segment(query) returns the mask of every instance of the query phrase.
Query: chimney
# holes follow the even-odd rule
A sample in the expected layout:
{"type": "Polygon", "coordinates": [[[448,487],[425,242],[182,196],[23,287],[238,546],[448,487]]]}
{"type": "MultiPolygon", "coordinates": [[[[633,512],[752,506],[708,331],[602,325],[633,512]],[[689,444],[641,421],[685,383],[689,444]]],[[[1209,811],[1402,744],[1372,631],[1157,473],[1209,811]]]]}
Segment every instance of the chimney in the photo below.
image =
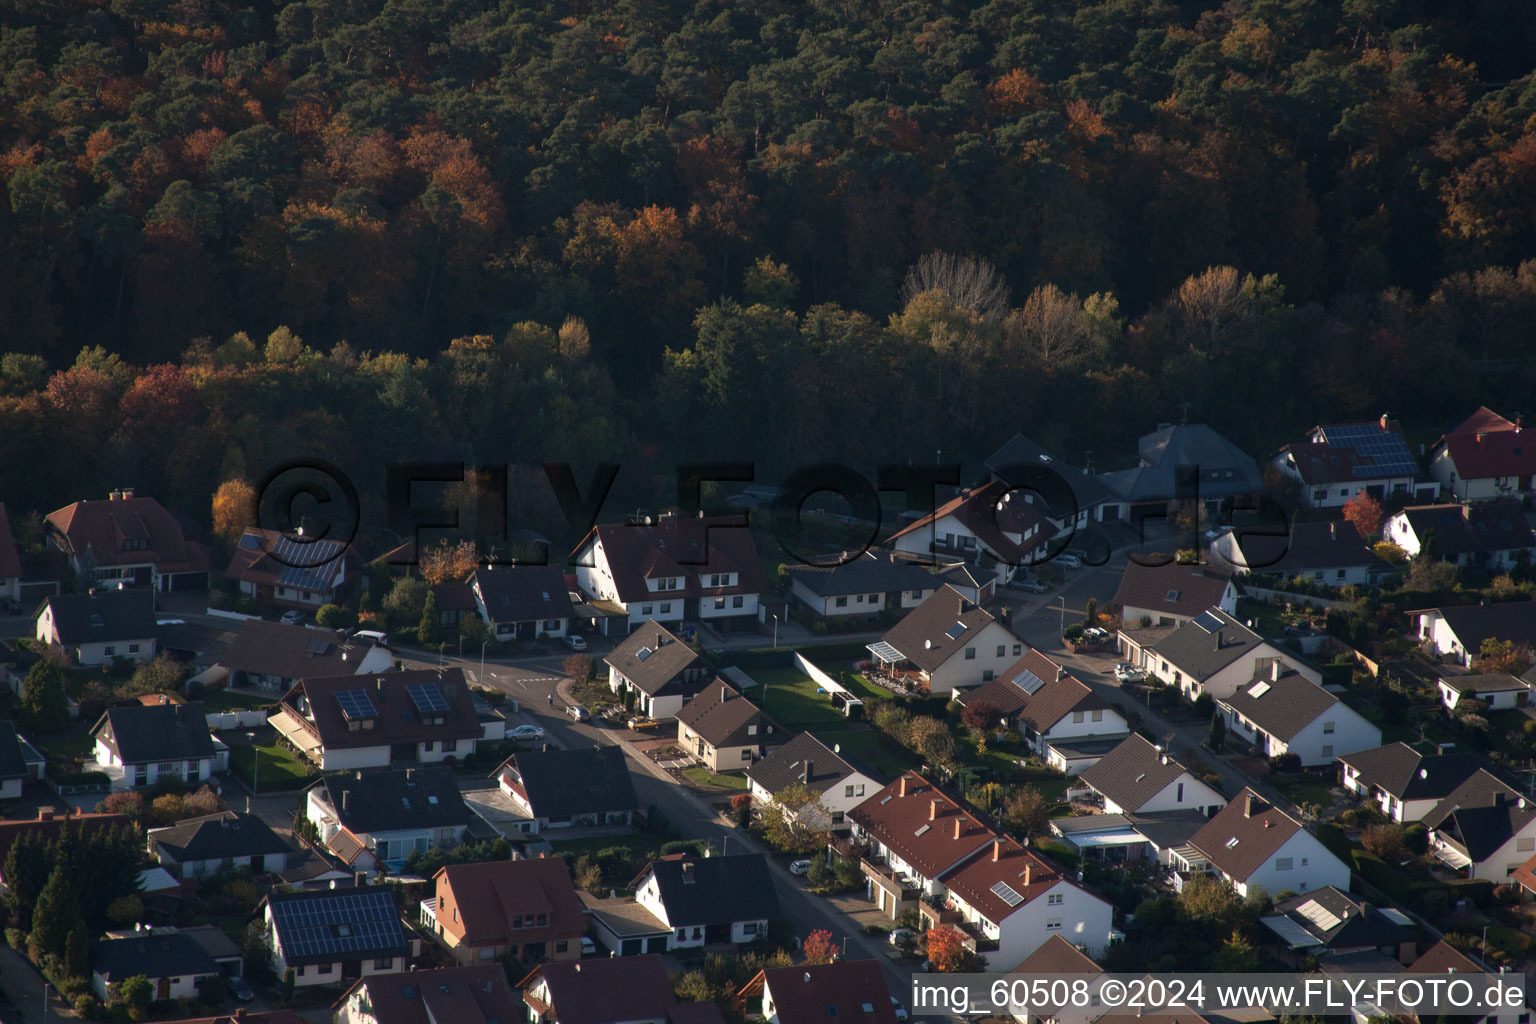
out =
{"type": "Polygon", "coordinates": [[[729,699],[729,687],[723,684],[722,683],[721,696],[721,702],[723,703],[729,699]]]}
{"type": "Polygon", "coordinates": [[[1024,886],[1028,887],[1031,883],[1032,867],[1030,863],[1026,862],[1023,875],[1024,886]]]}
{"type": "Polygon", "coordinates": [[[994,863],[998,862],[1000,860],[1001,848],[1001,839],[997,837],[994,841],[992,853],[992,859],[994,863]]]}
{"type": "Polygon", "coordinates": [[[1278,658],[1271,660],[1271,671],[1270,673],[1272,681],[1277,681],[1281,678],[1283,665],[1282,661],[1278,658]]]}
{"type": "Polygon", "coordinates": [[[414,784],[415,780],[415,768],[407,768],[405,772],[405,779],[408,785],[414,784]]]}
{"type": "Polygon", "coordinates": [[[681,866],[682,881],[686,884],[692,884],[695,882],[694,873],[694,864],[690,861],[684,861],[681,866]]]}
{"type": "Polygon", "coordinates": [[[342,795],[342,810],[344,811],[348,810],[350,793],[350,790],[343,790],[342,795]]]}
{"type": "Polygon", "coordinates": [[[39,811],[39,820],[44,821],[50,821],[54,819],[55,813],[52,808],[41,808],[39,811]]]}
{"type": "Polygon", "coordinates": [[[929,821],[931,822],[936,820],[939,804],[939,800],[935,798],[930,800],[930,812],[929,821]]]}
{"type": "Polygon", "coordinates": [[[1215,646],[1218,651],[1223,645],[1223,631],[1218,629],[1215,633],[1215,646]]]}
{"type": "Polygon", "coordinates": [[[810,784],[812,773],[813,762],[808,759],[805,763],[804,776],[803,780],[806,785],[810,784]]]}
{"type": "Polygon", "coordinates": [[[1482,431],[1477,431],[1475,434],[1475,442],[1480,445],[1485,440],[1486,432],[1482,431]]]}
{"type": "Polygon", "coordinates": [[[1330,522],[1330,540],[1337,540],[1337,522],[1330,522]]]}
{"type": "Polygon", "coordinates": [[[1056,681],[1061,681],[1065,674],[1065,670],[1063,666],[1057,664],[1056,671],[1056,681]]]}
{"type": "Polygon", "coordinates": [[[954,824],[954,839],[958,840],[961,838],[962,820],[958,815],[954,824]]]}
{"type": "Polygon", "coordinates": [[[354,883],[355,887],[361,888],[367,886],[367,873],[363,871],[358,871],[354,873],[354,883]]]}
{"type": "Polygon", "coordinates": [[[135,493],[134,489],[130,487],[121,489],[121,496],[123,500],[133,499],[135,493]]]}
{"type": "Polygon", "coordinates": [[[122,492],[115,489],[109,492],[109,501],[114,501],[121,500],[122,496],[122,492]]]}
{"type": "Polygon", "coordinates": [[[1244,813],[1244,818],[1251,818],[1256,811],[1258,802],[1257,795],[1250,791],[1245,794],[1244,813]]]}
{"type": "Polygon", "coordinates": [[[1523,428],[1523,413],[1517,412],[1514,417],[1515,431],[1518,434],[1523,428]]]}
{"type": "Polygon", "coordinates": [[[240,1021],[244,1019],[246,1015],[246,1008],[242,1006],[236,1008],[234,1012],[234,1019],[240,1021]]]}
{"type": "Polygon", "coordinates": [[[1379,423],[1382,430],[1390,430],[1390,413],[1384,412],[1380,418],[1379,423]]]}
{"type": "Polygon", "coordinates": [[[904,774],[899,781],[899,796],[904,798],[907,794],[907,776],[904,774]]]}

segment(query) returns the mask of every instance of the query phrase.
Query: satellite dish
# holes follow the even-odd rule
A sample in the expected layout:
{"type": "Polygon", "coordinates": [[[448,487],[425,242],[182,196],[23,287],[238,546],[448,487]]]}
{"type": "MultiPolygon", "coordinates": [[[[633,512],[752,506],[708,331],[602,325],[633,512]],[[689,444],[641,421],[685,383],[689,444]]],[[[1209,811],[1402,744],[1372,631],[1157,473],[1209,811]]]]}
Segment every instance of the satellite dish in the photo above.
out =
{"type": "Polygon", "coordinates": [[[834,744],[834,753],[840,753],[840,748],[841,750],[840,744],[834,744]]]}
{"type": "Polygon", "coordinates": [[[652,525],[652,518],[648,515],[643,519],[644,525],[648,526],[652,525]]]}
{"type": "Polygon", "coordinates": [[[925,649],[932,649],[932,639],[928,639],[924,641],[925,649]]]}
{"type": "Polygon", "coordinates": [[[1418,773],[1419,777],[1422,779],[1427,779],[1427,769],[1421,768],[1418,773]]]}

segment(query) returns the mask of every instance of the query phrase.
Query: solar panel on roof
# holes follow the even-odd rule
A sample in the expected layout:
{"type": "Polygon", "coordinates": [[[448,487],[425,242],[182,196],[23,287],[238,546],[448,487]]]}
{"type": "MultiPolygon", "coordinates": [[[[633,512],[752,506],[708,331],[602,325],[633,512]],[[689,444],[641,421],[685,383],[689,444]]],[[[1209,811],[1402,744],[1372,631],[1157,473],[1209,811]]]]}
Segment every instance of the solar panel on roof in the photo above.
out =
{"type": "Polygon", "coordinates": [[[1015,907],[1023,902],[1023,896],[1016,891],[1005,881],[1001,881],[991,886],[991,891],[1011,907],[1015,907]]]}
{"type": "Polygon", "coordinates": [[[1256,699],[1265,695],[1271,689],[1271,684],[1267,681],[1260,681],[1252,686],[1248,692],[1249,696],[1256,699]]]}
{"type": "Polygon", "coordinates": [[[1414,475],[1417,471],[1417,465],[1404,439],[1397,433],[1383,430],[1377,425],[1356,425],[1329,426],[1323,430],[1324,441],[1331,445],[1353,448],[1358,455],[1369,461],[1351,467],[1353,475],[1358,478],[1389,476],[1414,475]]]}
{"type": "Polygon", "coordinates": [[[1338,926],[1342,919],[1325,908],[1315,900],[1309,900],[1297,908],[1297,912],[1322,931],[1329,931],[1338,926]]]}
{"type": "Polygon", "coordinates": [[[1013,683],[1029,695],[1033,695],[1045,684],[1043,680],[1028,669],[1024,669],[1013,679],[1013,683]]]}
{"type": "Polygon", "coordinates": [[[967,628],[963,622],[956,622],[945,634],[951,639],[957,639],[966,632],[967,628]]]}
{"type": "Polygon", "coordinates": [[[345,718],[352,720],[378,717],[377,712],[370,696],[365,690],[347,690],[337,692],[335,696],[345,718]]]}
{"type": "Polygon", "coordinates": [[[1213,612],[1207,611],[1200,615],[1194,620],[1195,624],[1208,633],[1213,633],[1222,628],[1224,624],[1220,617],[1213,612]]]}
{"type": "Polygon", "coordinates": [[[419,710],[424,713],[446,712],[449,706],[439,686],[435,684],[411,684],[405,688],[419,710]]]}
{"type": "Polygon", "coordinates": [[[315,637],[308,642],[306,649],[306,653],[310,655],[325,655],[331,648],[331,643],[323,637],[315,637]]]}

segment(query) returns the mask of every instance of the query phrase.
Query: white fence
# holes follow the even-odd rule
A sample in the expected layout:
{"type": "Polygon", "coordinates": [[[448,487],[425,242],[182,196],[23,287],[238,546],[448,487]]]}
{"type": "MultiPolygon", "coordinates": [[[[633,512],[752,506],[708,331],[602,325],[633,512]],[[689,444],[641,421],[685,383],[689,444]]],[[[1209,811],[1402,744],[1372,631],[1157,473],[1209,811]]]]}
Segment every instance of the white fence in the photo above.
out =
{"type": "Polygon", "coordinates": [[[266,724],[268,716],[266,711],[262,709],[208,713],[205,718],[210,729],[256,728],[266,724]]]}
{"type": "Polygon", "coordinates": [[[1329,599],[1290,592],[1258,587],[1244,583],[1242,588],[1247,597],[1270,602],[1276,598],[1300,606],[1310,605],[1314,609],[1349,609],[1353,607],[1353,602],[1329,599]]]}
{"type": "Polygon", "coordinates": [[[205,614],[212,617],[222,618],[240,621],[244,621],[261,617],[258,615],[252,615],[230,611],[216,610],[211,608],[207,608],[205,614]]]}
{"type": "Polygon", "coordinates": [[[794,665],[830,695],[840,697],[843,703],[840,709],[845,716],[850,716],[852,707],[862,707],[864,701],[807,659],[800,652],[794,652],[794,665]]]}

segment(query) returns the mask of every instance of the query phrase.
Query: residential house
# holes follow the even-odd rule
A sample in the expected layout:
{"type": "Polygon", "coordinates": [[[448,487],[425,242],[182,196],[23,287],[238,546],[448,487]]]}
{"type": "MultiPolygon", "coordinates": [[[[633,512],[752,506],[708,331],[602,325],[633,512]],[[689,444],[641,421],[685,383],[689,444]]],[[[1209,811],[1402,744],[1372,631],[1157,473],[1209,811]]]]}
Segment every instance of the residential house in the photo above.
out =
{"type": "Polygon", "coordinates": [[[926,927],[954,926],[959,928],[995,971],[1024,958],[1054,936],[1061,936],[1097,955],[1111,944],[1114,907],[1071,880],[1060,869],[1012,840],[995,836],[983,852],[944,876],[943,910],[924,902],[918,908],[926,927]]]}
{"type": "Polygon", "coordinates": [[[310,786],[304,803],[305,813],[326,848],[355,871],[373,872],[401,866],[412,851],[423,853],[435,847],[451,847],[460,842],[473,814],[465,804],[451,767],[439,766],[330,774],[310,786]]]}
{"type": "Polygon", "coordinates": [[[788,734],[769,716],[722,679],[718,679],[691,700],[677,713],[677,736],[679,747],[713,773],[741,770],[779,744],[788,734]]]}
{"type": "Polygon", "coordinates": [[[1340,755],[1342,785],[1347,791],[1370,800],[1387,816],[1401,825],[1421,820],[1442,801],[1481,769],[1480,761],[1471,755],[1453,754],[1424,755],[1405,743],[1399,742],[1340,755]]]}
{"type": "Polygon", "coordinates": [[[1206,817],[1214,816],[1228,801],[1219,791],[1193,775],[1179,762],[1138,734],[1130,736],[1081,775],[1078,780],[1102,797],[1105,811],[1110,814],[1143,814],[1167,811],[1197,810],[1206,817]]]}
{"type": "Polygon", "coordinates": [[[892,672],[900,673],[909,684],[937,695],[988,682],[1023,655],[1023,642],[992,615],[946,585],[892,627],[878,642],[867,645],[876,660],[892,672]]]}
{"type": "Polygon", "coordinates": [[[1115,517],[1120,497],[1087,469],[1071,466],[1020,433],[1016,434],[982,463],[995,479],[1024,490],[1022,496],[1025,501],[1038,502],[1049,520],[1058,531],[1082,529],[1092,523],[1115,517]]]}
{"type": "Polygon", "coordinates": [[[392,655],[386,648],[358,638],[348,639],[329,631],[253,618],[243,622],[230,643],[216,657],[216,664],[226,673],[229,686],[287,692],[305,678],[374,674],[389,671],[393,665],[392,655]]]}
{"type": "Polygon", "coordinates": [[[1426,814],[1422,820],[1428,828],[1430,852],[1452,870],[1466,873],[1467,878],[1503,881],[1536,853],[1536,806],[1523,794],[1485,770],[1480,769],[1426,814]]]}
{"type": "Polygon", "coordinates": [[[603,618],[604,625],[617,622],[628,631],[652,619],[661,622],[700,621],[722,630],[756,621],[760,597],[768,588],[750,531],[738,516],[683,518],[664,516],[655,522],[597,524],[573,551],[578,586],[593,604],[608,604],[628,618],[603,618]]]}
{"type": "Polygon", "coordinates": [[[1258,887],[1271,894],[1287,891],[1305,893],[1327,886],[1348,889],[1351,869],[1316,838],[1299,821],[1268,802],[1247,787],[1190,839],[1188,850],[1175,852],[1174,862],[1181,872],[1204,870],[1207,866],[1228,882],[1245,898],[1258,887]]]}
{"type": "Polygon", "coordinates": [[[1418,926],[1407,915],[1393,907],[1377,907],[1353,897],[1339,888],[1327,886],[1276,904],[1273,913],[1260,920],[1278,938],[1280,946],[1298,956],[1307,955],[1323,960],[1377,952],[1403,966],[1414,961],[1417,955],[1418,926]]]}
{"type": "Polygon", "coordinates": [[[48,547],[63,551],[78,578],[95,584],[153,588],[162,591],[193,591],[209,589],[209,560],[207,546],[187,540],[182,525],[154,498],[135,496],[133,489],[113,490],[107,500],[79,501],[51,513],[45,519],[48,547]]]}
{"type": "Polygon", "coordinates": [[[1208,511],[1215,511],[1220,505],[1258,493],[1264,485],[1256,461],[1205,424],[1164,424],[1138,440],[1138,464],[1134,468],[1100,474],[1098,480],[1120,499],[1116,505],[1105,504],[1103,519],[1132,519],[1166,516],[1170,502],[1199,500],[1208,511]]]}
{"type": "MultiPolygon", "coordinates": [[[[1045,976],[1070,975],[1084,975],[1091,979],[1103,973],[1099,965],[1074,944],[1061,936],[1054,935],[1011,969],[1008,973],[1028,979],[1045,976]]],[[[1063,1007],[1038,1005],[1031,1001],[1031,1005],[1014,1013],[1013,1018],[1021,1024],[1047,1024],[1055,1019],[1063,1007]]],[[[1088,1018],[1096,1017],[1100,1010],[1085,1007],[1080,1010],[1088,1018]]]]}
{"type": "Polygon", "coordinates": [[[939,563],[958,560],[974,564],[993,577],[998,585],[1008,582],[1018,568],[1044,561],[1051,553],[1046,545],[1059,533],[1043,512],[1025,499],[1027,494],[998,479],[977,487],[964,490],[931,513],[898,530],[887,539],[895,551],[923,557],[939,563]]]}
{"type": "Polygon", "coordinates": [[[92,728],[95,761],[99,769],[112,776],[114,789],[151,785],[171,777],[192,787],[210,778],[214,773],[229,770],[229,748],[209,732],[205,708],[199,701],[182,704],[135,705],[108,709],[92,728]]]}
{"type": "Polygon", "coordinates": [[[119,658],[138,663],[146,662],[156,655],[158,641],[153,593],[145,591],[91,590],[86,593],[52,595],[46,599],[36,618],[35,639],[66,650],[75,664],[83,667],[112,665],[119,658]]]}
{"type": "Polygon", "coordinates": [[[479,600],[473,587],[467,582],[448,580],[431,586],[430,590],[437,608],[439,630],[446,636],[458,636],[461,623],[466,617],[480,617],[479,600]]]}
{"type": "Polygon", "coordinates": [[[657,954],[607,959],[539,964],[518,982],[530,1024],[669,1024],[670,1015],[678,1005],[666,970],[657,954]]]}
{"type": "Polygon", "coordinates": [[[1348,521],[1308,522],[1299,521],[1291,525],[1288,534],[1271,534],[1256,528],[1224,531],[1210,543],[1211,564],[1241,576],[1256,574],[1278,576],[1284,581],[1300,578],[1310,583],[1331,586],[1375,586],[1394,572],[1393,567],[1376,556],[1358,530],[1348,521]]]}
{"type": "Polygon", "coordinates": [[[1086,860],[1115,864],[1145,859],[1161,865],[1173,866],[1175,854],[1188,848],[1189,841],[1209,820],[1203,808],[1136,813],[1106,813],[1068,816],[1051,819],[1051,832],[1077,851],[1086,860]]]}
{"type": "Polygon", "coordinates": [[[1407,495],[1414,491],[1419,467],[1403,436],[1400,423],[1383,414],[1377,422],[1314,427],[1305,442],[1284,446],[1272,462],[1277,470],[1299,483],[1301,500],[1309,509],[1338,508],[1357,496],[1367,495],[1379,501],[1390,495],[1407,495]]]}
{"type": "MultiPolygon", "coordinates": [[[[844,621],[877,616],[887,611],[897,614],[918,606],[940,586],[940,581],[925,568],[885,551],[867,550],[841,564],[792,565],[787,568],[791,596],[803,605],[812,620],[844,621]]],[[[831,562],[835,556],[830,556],[822,562],[831,562]]]]}
{"type": "Polygon", "coordinates": [[[801,807],[782,808],[791,818],[802,819],[810,828],[842,830],[850,827],[846,819],[847,813],[884,784],[869,773],[853,765],[810,733],[802,732],[747,768],[748,792],[761,805],[777,804],[779,795],[792,788],[809,790],[814,800],[801,807]]]}
{"type": "Polygon", "coordinates": [[[1530,683],[1510,673],[1471,673],[1463,675],[1442,675],[1437,680],[1437,688],[1441,701],[1448,710],[1456,710],[1464,701],[1477,703],[1488,710],[1506,710],[1519,708],[1530,703],[1530,683]]]}
{"type": "Polygon", "coordinates": [[[504,958],[529,964],[545,960],[575,960],[581,955],[581,940],[585,927],[582,906],[565,862],[560,856],[452,865],[439,869],[433,879],[434,897],[421,901],[421,925],[442,943],[460,966],[504,958]]]}
{"type": "Polygon", "coordinates": [[[1236,610],[1237,588],[1230,572],[1210,565],[1188,564],[1172,561],[1162,565],[1143,564],[1133,557],[1127,564],[1112,602],[1121,606],[1121,620],[1125,627],[1175,625],[1190,621],[1214,607],[1231,616],[1236,610]]]}
{"type": "Polygon", "coordinates": [[[1136,655],[1128,660],[1143,667],[1160,683],[1177,687],[1191,702],[1206,692],[1218,701],[1233,695],[1239,687],[1253,679],[1255,671],[1261,661],[1283,657],[1296,672],[1311,681],[1321,683],[1321,673],[1261,637],[1250,628],[1219,609],[1212,609],[1158,640],[1149,647],[1133,650],[1131,642],[1122,633],[1122,647],[1136,655]]]}
{"type": "Polygon", "coordinates": [[[639,806],[622,748],[616,746],[522,751],[508,759],[492,773],[502,791],[525,818],[512,826],[523,834],[541,834],[547,830],[572,827],[630,825],[639,806]]]}
{"type": "Polygon", "coordinates": [[[984,605],[995,597],[998,584],[995,574],[972,563],[959,562],[946,565],[942,564],[933,569],[932,575],[936,586],[948,585],[967,600],[978,605],[984,605]]]}
{"type": "Polygon", "coordinates": [[[335,1024],[510,1024],[523,1019],[523,1002],[509,983],[505,969],[499,964],[476,964],[467,966],[445,967],[391,974],[376,974],[359,978],[332,1007],[335,1024]]]}
{"type": "Polygon", "coordinates": [[[55,843],[67,828],[85,834],[121,828],[133,828],[134,821],[126,815],[113,813],[86,813],[78,809],[69,814],[57,813],[51,808],[41,808],[34,818],[0,820],[0,885],[8,884],[3,875],[3,865],[12,845],[24,836],[39,836],[44,843],[55,843]]]}
{"type": "Polygon", "coordinates": [[[690,646],[657,622],[647,621],[615,646],[603,660],[608,665],[610,689],[632,703],[636,712],[657,720],[674,717],[684,704],[702,690],[716,676],[713,667],[690,646]]]}
{"type": "Polygon", "coordinates": [[[907,772],[851,810],[847,816],[853,823],[852,838],[868,846],[859,863],[867,881],[868,897],[893,921],[925,896],[942,896],[945,890],[942,878],[981,851],[995,837],[987,826],[945,794],[934,783],[916,772],[907,772]]]}
{"type": "Polygon", "coordinates": [[[290,860],[289,867],[277,876],[277,883],[285,888],[296,890],[320,890],[336,888],[354,884],[356,876],[345,862],[326,851],[307,846],[302,846],[290,860]]]}
{"type": "Polygon", "coordinates": [[[496,639],[532,640],[544,637],[563,637],[568,633],[573,612],[563,570],[560,565],[515,565],[478,569],[469,580],[477,611],[496,639]]]}
{"type": "Polygon", "coordinates": [[[1123,716],[1110,703],[1037,649],[1026,646],[1023,655],[993,680],[956,698],[967,708],[990,708],[1017,727],[1032,751],[1068,774],[1078,774],[1096,755],[1082,756],[1085,742],[1124,738],[1131,728],[1123,716]]]}
{"type": "Polygon", "coordinates": [[[240,593],[264,605],[274,605],[313,611],[324,604],[341,603],[350,584],[348,572],[351,558],[347,545],[337,540],[305,536],[306,525],[301,524],[293,534],[254,527],[246,527],[224,575],[238,584],[240,593]]]}
{"type": "Polygon", "coordinates": [[[635,902],[673,932],[667,946],[672,950],[725,942],[746,943],[766,933],[769,920],[778,916],[779,906],[764,854],[735,854],[715,857],[698,858],[687,856],[654,860],[635,881],[635,902]]]}
{"type": "Polygon", "coordinates": [[[1405,508],[1386,519],[1383,525],[1383,538],[1399,546],[1411,557],[1430,557],[1463,566],[1495,570],[1511,568],[1526,561],[1536,547],[1536,538],[1519,501],[1492,501],[1478,504],[1447,504],[1414,506],[1405,508]]]}
{"type": "Polygon", "coordinates": [[[1484,642],[1490,640],[1506,641],[1517,647],[1536,646],[1536,601],[1522,601],[1423,609],[1407,613],[1418,617],[1418,637],[1432,654],[1451,657],[1457,663],[1468,666],[1479,656],[1484,642]]]}
{"type": "Polygon", "coordinates": [[[25,784],[29,781],[44,781],[46,770],[46,758],[23,737],[16,732],[14,723],[0,720],[0,801],[16,800],[22,796],[25,784]]]}
{"type": "Polygon", "coordinates": [[[306,677],[285,694],[270,721],[276,730],[323,770],[342,770],[408,763],[430,764],[463,757],[472,752],[493,723],[483,723],[460,668],[443,670],[417,669],[372,674],[306,677]]]}
{"type": "Polygon", "coordinates": [[[1477,411],[1436,441],[1429,451],[1428,473],[1457,501],[1489,501],[1530,494],[1536,470],[1536,450],[1523,435],[1523,420],[1518,414],[1513,421],[1481,406],[1477,411]]]}
{"type": "Polygon", "coordinates": [[[21,697],[26,677],[34,665],[43,660],[22,638],[0,639],[0,682],[17,698],[21,697]]]}
{"type": "Polygon", "coordinates": [[[262,903],[264,930],[274,972],[280,979],[292,967],[296,987],[350,984],[360,977],[403,972],[410,948],[391,887],[363,887],[306,892],[271,892],[262,903]]]}
{"type": "Polygon", "coordinates": [[[1263,756],[1273,758],[1295,754],[1305,768],[1333,763],[1338,756],[1377,747],[1381,745],[1381,730],[1326,689],[1297,671],[1288,660],[1277,657],[1258,660],[1251,680],[1218,702],[1218,711],[1226,725],[1229,743],[1234,739],[1253,744],[1263,756]]]}
{"type": "Polygon", "coordinates": [[[101,1001],[110,1002],[116,998],[122,981],[141,975],[151,983],[155,999],[198,999],[200,986],[207,980],[222,975],[221,967],[194,938],[176,929],[164,928],[137,933],[129,937],[108,938],[94,943],[90,953],[91,988],[101,1001]]]}
{"type": "Polygon", "coordinates": [[[841,960],[830,963],[764,968],[736,993],[736,1005],[765,1024],[797,1024],[828,1019],[854,1021],[864,1024],[896,1024],[898,1018],[880,964],[872,960],[849,961],[841,960]]]}
{"type": "Polygon", "coordinates": [[[182,820],[171,826],[150,829],[147,834],[148,849],[158,862],[182,878],[200,877],[228,869],[247,869],[253,874],[277,873],[286,870],[292,847],[260,818],[248,813],[226,810],[218,813],[182,820]]]}

